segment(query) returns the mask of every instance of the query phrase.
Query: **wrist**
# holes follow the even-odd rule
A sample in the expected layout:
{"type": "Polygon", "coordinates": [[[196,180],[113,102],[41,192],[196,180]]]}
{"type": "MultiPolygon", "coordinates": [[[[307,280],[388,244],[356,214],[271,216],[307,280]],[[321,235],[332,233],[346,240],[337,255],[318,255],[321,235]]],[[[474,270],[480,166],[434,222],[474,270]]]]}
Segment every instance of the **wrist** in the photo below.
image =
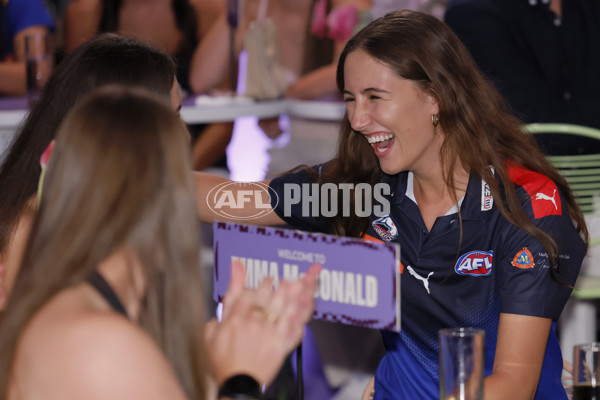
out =
{"type": "Polygon", "coordinates": [[[249,375],[243,374],[237,374],[226,379],[221,385],[218,392],[218,399],[227,398],[237,400],[253,400],[261,398],[261,387],[258,381],[249,375]]]}

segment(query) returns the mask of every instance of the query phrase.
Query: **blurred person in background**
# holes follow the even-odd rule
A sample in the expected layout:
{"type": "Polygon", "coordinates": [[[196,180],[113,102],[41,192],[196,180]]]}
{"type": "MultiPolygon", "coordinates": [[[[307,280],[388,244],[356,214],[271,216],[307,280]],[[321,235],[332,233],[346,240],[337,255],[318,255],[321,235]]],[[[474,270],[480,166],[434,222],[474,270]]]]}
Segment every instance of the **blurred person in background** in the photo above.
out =
{"type": "MultiPolygon", "coordinates": [[[[568,123],[600,128],[600,80],[598,73],[600,65],[600,4],[597,0],[451,0],[446,10],[445,21],[466,46],[482,71],[494,84],[509,104],[511,111],[525,123],[547,122],[568,123]]],[[[575,154],[600,152],[597,142],[582,137],[578,139],[553,134],[551,135],[534,135],[547,154],[575,154]]]]}
{"type": "Polygon", "coordinates": [[[55,22],[41,0],[1,0],[0,5],[0,95],[24,95],[26,90],[25,45],[25,35],[36,33],[48,33],[54,30],[55,22]]]}
{"type": "MultiPolygon", "coordinates": [[[[225,2],[220,0],[75,0],[66,8],[64,29],[66,50],[71,51],[79,45],[100,32],[114,32],[146,41],[175,57],[177,68],[177,80],[187,94],[203,93],[215,88],[229,88],[232,84],[227,82],[228,74],[208,82],[201,77],[213,74],[212,69],[221,67],[212,63],[213,53],[220,51],[206,36],[214,24],[225,12],[225,2]]],[[[199,170],[214,166],[226,167],[225,150],[230,139],[233,125],[229,123],[191,125],[190,130],[194,139],[194,167],[199,170]]]]}

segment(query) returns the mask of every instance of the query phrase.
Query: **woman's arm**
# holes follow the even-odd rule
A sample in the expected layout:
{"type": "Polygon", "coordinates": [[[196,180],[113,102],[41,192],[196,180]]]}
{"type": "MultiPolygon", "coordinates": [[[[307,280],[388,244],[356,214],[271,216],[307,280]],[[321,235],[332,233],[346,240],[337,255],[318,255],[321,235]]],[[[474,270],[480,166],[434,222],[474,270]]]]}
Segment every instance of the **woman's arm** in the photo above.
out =
{"type": "Polygon", "coordinates": [[[26,91],[25,41],[25,37],[30,34],[41,33],[48,33],[48,27],[37,25],[28,27],[20,31],[15,35],[13,40],[14,54],[14,61],[8,61],[0,62],[0,93],[7,95],[24,95],[26,91]]]}
{"type": "Polygon", "coordinates": [[[334,49],[333,59],[331,63],[308,73],[300,78],[286,89],[285,96],[291,98],[295,98],[305,100],[315,100],[330,95],[338,93],[336,81],[337,64],[340,55],[347,41],[340,42],[336,41],[334,44],[334,49]]]}
{"type": "Polygon", "coordinates": [[[102,0],[75,0],[67,7],[64,19],[64,38],[66,50],[68,53],[72,51],[81,44],[95,36],[99,28],[102,11],[102,0]]]}
{"type": "Polygon", "coordinates": [[[524,399],[533,399],[537,389],[552,321],[548,318],[544,318],[521,315],[502,313],[499,320],[496,352],[492,374],[485,379],[484,387],[486,400],[505,399],[517,400],[524,399]]]}
{"type": "Polygon", "coordinates": [[[229,28],[227,22],[227,16],[225,6],[226,2],[220,3],[218,7],[214,6],[210,1],[204,0],[192,0],[190,3],[194,10],[197,23],[197,30],[196,35],[198,44],[194,50],[190,66],[189,85],[194,93],[202,93],[218,86],[227,78],[229,49],[229,28]],[[210,20],[206,19],[207,13],[212,15],[210,20]]]}
{"type": "MultiPolygon", "coordinates": [[[[219,86],[227,81],[233,90],[236,86],[236,82],[228,82],[230,74],[230,38],[231,32],[227,20],[227,11],[223,0],[218,17],[213,18],[213,22],[207,31],[198,33],[198,46],[194,52],[191,64],[190,85],[194,93],[202,93],[219,86]]],[[[250,23],[256,19],[256,11],[259,0],[240,0],[238,10],[240,14],[238,26],[235,31],[234,50],[236,65],[240,51],[243,49],[243,41],[244,35],[250,23]]],[[[199,5],[208,0],[191,0],[198,16],[202,11],[199,5]]]]}
{"type": "Polygon", "coordinates": [[[287,88],[285,92],[285,97],[306,100],[315,100],[338,92],[335,78],[337,67],[337,60],[334,63],[324,66],[305,75],[287,88]]]}
{"type": "MultiPolygon", "coordinates": [[[[203,93],[220,86],[229,78],[230,34],[230,30],[227,20],[227,13],[223,8],[207,31],[198,36],[198,45],[194,51],[190,67],[189,85],[194,93],[203,93]]],[[[238,35],[235,52],[237,61],[237,55],[241,48],[241,36],[238,35]]],[[[229,82],[230,86],[234,88],[236,82],[229,82]]]]}

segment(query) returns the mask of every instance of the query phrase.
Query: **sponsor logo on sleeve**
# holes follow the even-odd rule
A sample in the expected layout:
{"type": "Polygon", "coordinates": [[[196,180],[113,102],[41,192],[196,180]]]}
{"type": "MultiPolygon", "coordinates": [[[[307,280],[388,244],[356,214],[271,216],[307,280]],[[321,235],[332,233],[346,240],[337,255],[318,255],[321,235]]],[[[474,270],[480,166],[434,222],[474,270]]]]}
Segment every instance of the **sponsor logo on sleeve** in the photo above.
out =
{"type": "Polygon", "coordinates": [[[486,182],[482,180],[481,204],[481,211],[488,211],[492,209],[493,207],[493,199],[490,187],[489,186],[486,182]]]}
{"type": "Polygon", "coordinates": [[[556,195],[556,189],[554,189],[553,192],[552,196],[550,196],[540,192],[537,192],[535,196],[535,200],[543,200],[550,201],[553,205],[555,210],[558,210],[558,208],[555,197],[556,195]]]}
{"type": "Polygon", "coordinates": [[[381,238],[388,242],[395,240],[398,236],[398,231],[390,216],[384,216],[372,222],[372,225],[374,229],[378,234],[381,238]]]}
{"type": "Polygon", "coordinates": [[[481,251],[477,250],[475,251],[471,251],[464,254],[459,258],[455,266],[455,272],[460,275],[476,276],[477,277],[490,275],[492,270],[493,256],[493,251],[481,251]]]}
{"type": "Polygon", "coordinates": [[[552,215],[562,215],[562,206],[560,197],[555,183],[547,177],[539,173],[527,170],[517,166],[510,166],[508,171],[511,181],[523,187],[531,199],[531,204],[534,216],[537,219],[552,215]]]}
{"type": "Polygon", "coordinates": [[[521,269],[529,269],[534,267],[534,260],[532,255],[530,251],[525,247],[518,252],[514,257],[511,263],[514,267],[521,269]]]}

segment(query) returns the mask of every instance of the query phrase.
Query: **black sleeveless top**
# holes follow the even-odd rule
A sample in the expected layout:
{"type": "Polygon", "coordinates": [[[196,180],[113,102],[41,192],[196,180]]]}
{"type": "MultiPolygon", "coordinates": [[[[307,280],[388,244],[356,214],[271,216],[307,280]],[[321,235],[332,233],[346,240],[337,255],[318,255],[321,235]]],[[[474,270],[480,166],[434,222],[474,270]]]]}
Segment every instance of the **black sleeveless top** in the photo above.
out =
{"type": "Polygon", "coordinates": [[[90,275],[87,280],[111,306],[113,310],[123,315],[128,318],[127,313],[123,305],[110,285],[101,274],[94,270],[90,275]]]}

